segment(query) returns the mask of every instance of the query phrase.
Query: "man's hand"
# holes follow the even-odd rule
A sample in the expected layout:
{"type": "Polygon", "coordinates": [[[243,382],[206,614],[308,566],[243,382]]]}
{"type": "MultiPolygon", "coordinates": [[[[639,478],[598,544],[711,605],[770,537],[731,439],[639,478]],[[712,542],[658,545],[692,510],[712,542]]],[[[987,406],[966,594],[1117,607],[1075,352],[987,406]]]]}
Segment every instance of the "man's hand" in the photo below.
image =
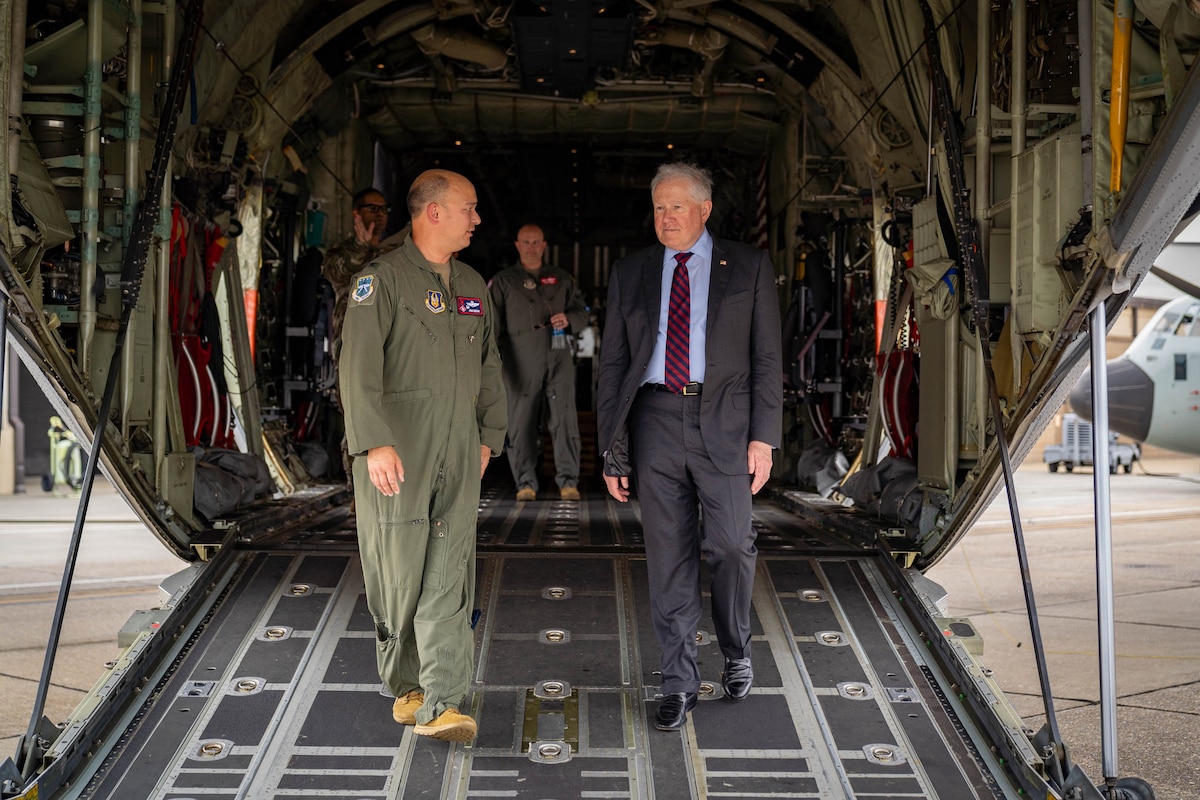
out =
{"type": "Polygon", "coordinates": [[[393,446],[382,446],[369,449],[367,453],[367,463],[371,482],[380,492],[389,497],[399,493],[399,483],[404,482],[404,470],[401,460],[393,446]]]}
{"type": "Polygon", "coordinates": [[[356,239],[362,244],[369,244],[373,239],[375,224],[365,225],[358,210],[353,210],[353,215],[356,239]]]}
{"type": "Polygon", "coordinates": [[[613,476],[605,475],[604,479],[611,496],[618,501],[623,503],[628,501],[630,493],[628,476],[613,476]]]}
{"type": "Polygon", "coordinates": [[[771,446],[763,442],[757,441],[751,441],[748,447],[748,472],[753,475],[751,489],[753,494],[757,494],[767,481],[770,476],[773,458],[773,454],[771,446]]]}
{"type": "Polygon", "coordinates": [[[481,445],[481,467],[480,478],[482,479],[491,459],[491,449],[486,445],[481,445]]]}
{"type": "Polygon", "coordinates": [[[563,330],[567,328],[569,324],[569,321],[565,313],[560,312],[551,316],[550,322],[554,330],[563,330]]]}

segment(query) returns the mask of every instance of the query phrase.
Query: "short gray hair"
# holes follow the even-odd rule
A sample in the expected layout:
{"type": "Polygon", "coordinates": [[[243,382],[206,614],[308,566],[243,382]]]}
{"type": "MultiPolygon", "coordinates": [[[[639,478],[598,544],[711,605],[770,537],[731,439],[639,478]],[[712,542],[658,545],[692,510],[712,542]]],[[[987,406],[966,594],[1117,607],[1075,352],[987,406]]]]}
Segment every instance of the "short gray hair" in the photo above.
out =
{"type": "Polygon", "coordinates": [[[407,206],[411,217],[416,218],[422,214],[429,203],[440,203],[450,185],[449,174],[446,170],[427,170],[418,176],[412,185],[407,196],[407,206]]]}
{"type": "Polygon", "coordinates": [[[672,179],[682,179],[687,181],[691,187],[691,195],[697,202],[712,201],[712,177],[708,171],[694,164],[683,162],[669,162],[659,166],[650,186],[652,197],[661,181],[672,179]]]}

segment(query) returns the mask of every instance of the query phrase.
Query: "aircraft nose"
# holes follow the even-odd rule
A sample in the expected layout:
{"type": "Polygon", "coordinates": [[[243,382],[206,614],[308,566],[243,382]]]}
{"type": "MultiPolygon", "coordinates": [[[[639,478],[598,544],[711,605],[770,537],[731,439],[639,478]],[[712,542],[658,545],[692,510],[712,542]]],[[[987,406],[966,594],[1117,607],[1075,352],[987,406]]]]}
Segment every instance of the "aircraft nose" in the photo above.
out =
{"type": "MultiPolygon", "coordinates": [[[[1124,358],[1107,362],[1110,429],[1138,441],[1144,441],[1149,431],[1154,400],[1154,384],[1148,375],[1134,363],[1124,358]]],[[[1089,367],[1068,397],[1073,410],[1085,419],[1092,420],[1093,409],[1089,367]]]]}

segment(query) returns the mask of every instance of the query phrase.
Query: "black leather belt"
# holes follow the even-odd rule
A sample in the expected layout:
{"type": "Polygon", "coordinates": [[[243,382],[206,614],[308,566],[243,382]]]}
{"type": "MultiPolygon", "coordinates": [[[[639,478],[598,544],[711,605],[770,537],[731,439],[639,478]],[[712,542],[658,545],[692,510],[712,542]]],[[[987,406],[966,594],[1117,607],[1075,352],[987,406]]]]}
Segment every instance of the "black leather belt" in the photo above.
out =
{"type": "Polygon", "coordinates": [[[651,384],[644,384],[640,387],[648,391],[663,392],[685,396],[699,396],[702,392],[703,384],[698,382],[689,382],[682,387],[680,391],[674,392],[664,384],[657,383],[651,384]]]}

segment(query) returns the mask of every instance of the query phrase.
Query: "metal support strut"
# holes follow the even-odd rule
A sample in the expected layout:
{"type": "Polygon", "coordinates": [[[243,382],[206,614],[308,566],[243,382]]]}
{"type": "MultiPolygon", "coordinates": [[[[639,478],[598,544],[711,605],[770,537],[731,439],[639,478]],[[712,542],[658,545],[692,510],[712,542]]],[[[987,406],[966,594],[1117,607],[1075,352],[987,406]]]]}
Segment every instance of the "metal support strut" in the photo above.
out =
{"type": "Polygon", "coordinates": [[[1028,558],[1015,488],[1015,483],[996,378],[992,362],[988,315],[987,277],[985,273],[978,228],[971,211],[970,192],[967,187],[961,137],[946,75],[943,69],[933,15],[928,3],[922,0],[921,6],[926,28],[926,46],[934,88],[935,117],[942,133],[952,192],[952,209],[968,298],[971,304],[971,322],[977,336],[988,384],[996,449],[1001,463],[1014,534],[1015,543],[1050,741],[1043,756],[1053,783],[1060,787],[1065,784],[1070,765],[1060,732],[1054,706],[1043,639],[1041,634],[1028,558]]]}
{"type": "Polygon", "coordinates": [[[120,361],[127,336],[131,315],[136,306],[150,239],[158,216],[171,146],[190,79],[203,9],[203,0],[192,0],[186,11],[186,19],[180,46],[180,57],[173,72],[162,112],[148,182],[125,252],[122,273],[122,311],[113,354],[96,420],[94,436],[87,454],[80,499],[48,640],[41,674],[28,728],[23,740],[19,766],[26,781],[33,778],[41,763],[42,748],[37,733],[44,709],[65,614],[65,608],[79,552],[83,529],[105,432],[109,424],[113,397],[118,381],[120,361]]]}

